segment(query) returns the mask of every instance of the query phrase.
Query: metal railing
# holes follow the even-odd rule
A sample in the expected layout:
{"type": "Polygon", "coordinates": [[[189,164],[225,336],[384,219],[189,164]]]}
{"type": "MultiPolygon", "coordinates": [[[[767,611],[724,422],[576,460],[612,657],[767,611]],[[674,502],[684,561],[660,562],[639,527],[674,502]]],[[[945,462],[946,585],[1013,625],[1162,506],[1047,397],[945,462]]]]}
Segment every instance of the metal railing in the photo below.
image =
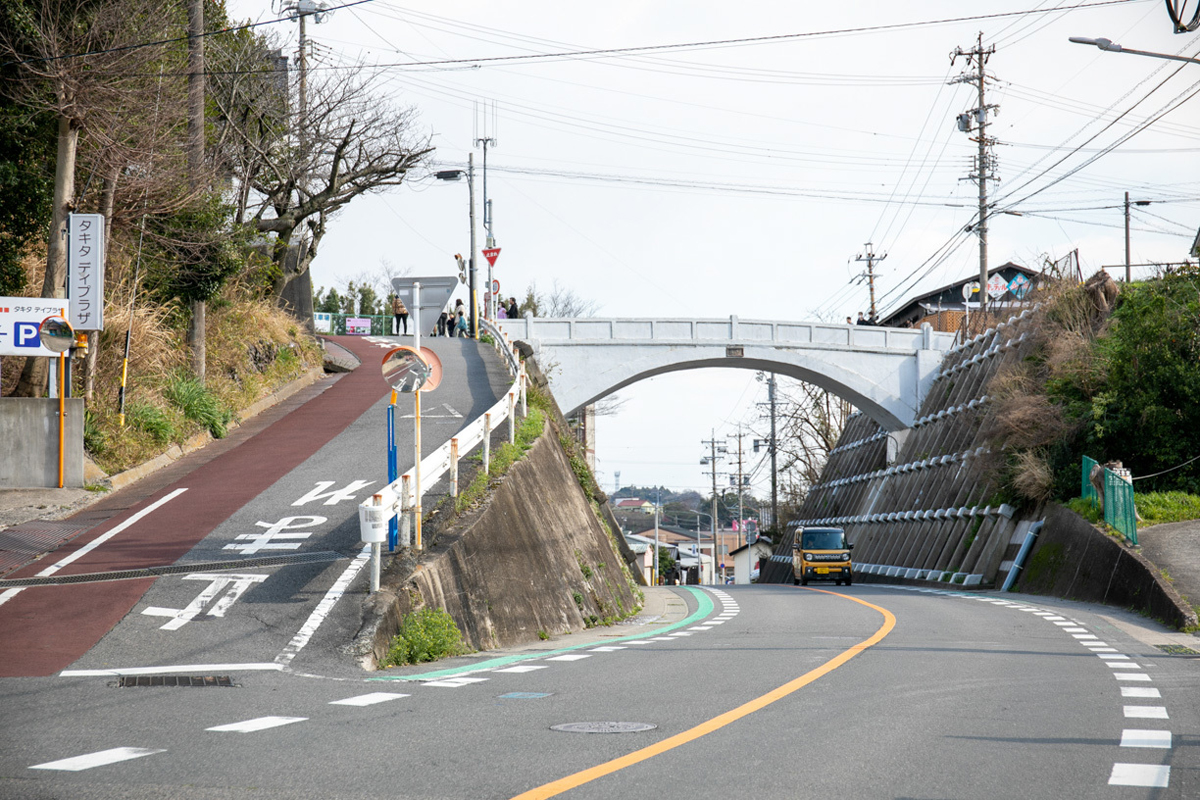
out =
{"type": "Polygon", "coordinates": [[[1099,463],[1085,455],[1082,458],[1081,481],[1081,497],[1085,500],[1090,500],[1093,507],[1097,505],[1099,501],[1098,495],[1091,481],[1091,472],[1099,463]]]}
{"type": "Polygon", "coordinates": [[[413,532],[417,530],[415,515],[421,506],[417,501],[416,478],[420,475],[422,497],[449,472],[449,495],[456,498],[458,492],[458,467],[460,459],[482,444],[482,467],[486,475],[490,465],[490,441],[492,432],[507,420],[509,444],[515,442],[516,420],[518,405],[522,417],[527,414],[527,380],[523,365],[516,356],[513,347],[496,328],[491,328],[495,335],[497,346],[507,352],[506,363],[514,380],[512,387],[498,402],[453,437],[420,461],[419,470],[415,466],[384,487],[369,500],[359,506],[377,511],[382,507],[384,520],[389,523],[394,517],[398,521],[396,536],[389,536],[389,551],[398,546],[413,546],[413,532]]]}
{"type": "MultiPolygon", "coordinates": [[[[1105,467],[1103,471],[1103,514],[1105,523],[1117,530],[1133,545],[1138,545],[1135,494],[1131,481],[1122,475],[1105,467]]],[[[1099,463],[1084,454],[1081,466],[1081,498],[1091,501],[1093,508],[1102,500],[1091,481],[1091,473],[1099,463]]]]}

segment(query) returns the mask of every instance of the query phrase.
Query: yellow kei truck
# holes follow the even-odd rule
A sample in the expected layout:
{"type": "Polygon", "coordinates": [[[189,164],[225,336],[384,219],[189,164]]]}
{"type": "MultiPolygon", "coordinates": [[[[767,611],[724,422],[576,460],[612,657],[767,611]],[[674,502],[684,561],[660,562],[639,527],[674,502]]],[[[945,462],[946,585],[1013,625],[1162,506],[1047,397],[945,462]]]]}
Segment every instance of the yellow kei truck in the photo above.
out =
{"type": "Polygon", "coordinates": [[[838,585],[852,586],[853,574],[851,552],[853,545],[847,542],[844,530],[839,528],[796,527],[793,548],[793,576],[795,585],[807,585],[810,580],[833,580],[838,585]]]}

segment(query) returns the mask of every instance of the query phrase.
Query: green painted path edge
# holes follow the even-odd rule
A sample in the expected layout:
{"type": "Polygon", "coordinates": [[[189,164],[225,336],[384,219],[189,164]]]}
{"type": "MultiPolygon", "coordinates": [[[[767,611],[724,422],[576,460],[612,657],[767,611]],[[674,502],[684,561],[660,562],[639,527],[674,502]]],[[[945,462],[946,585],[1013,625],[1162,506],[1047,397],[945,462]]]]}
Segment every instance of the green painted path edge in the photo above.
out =
{"type": "Polygon", "coordinates": [[[709,615],[715,608],[712,598],[707,592],[688,586],[679,588],[687,589],[696,599],[698,607],[696,611],[681,621],[654,631],[617,638],[610,641],[585,643],[562,648],[557,650],[507,656],[489,660],[465,667],[454,668],[412,675],[371,677],[368,681],[423,681],[452,676],[459,676],[474,672],[488,671],[522,661],[537,659],[545,659],[555,655],[585,648],[611,645],[620,642],[659,636],[664,633],[689,625],[709,615]]]}

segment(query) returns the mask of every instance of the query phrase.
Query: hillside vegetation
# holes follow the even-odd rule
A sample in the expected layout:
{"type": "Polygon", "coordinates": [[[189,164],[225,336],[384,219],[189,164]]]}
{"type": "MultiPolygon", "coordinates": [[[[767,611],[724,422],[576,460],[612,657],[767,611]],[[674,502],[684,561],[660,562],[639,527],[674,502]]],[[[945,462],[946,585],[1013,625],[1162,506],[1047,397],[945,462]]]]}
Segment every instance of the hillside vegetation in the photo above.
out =
{"type": "Polygon", "coordinates": [[[1083,286],[1061,284],[1045,293],[1039,311],[1034,355],[998,374],[987,391],[996,400],[987,427],[995,451],[1004,451],[1004,482],[1013,499],[1028,504],[1051,499],[1066,501],[1080,495],[1082,455],[1104,462],[1116,460],[1132,471],[1139,496],[1160,492],[1169,517],[1194,516],[1195,503],[1186,496],[1200,494],[1200,390],[1200,268],[1189,266],[1154,279],[1117,286],[1099,275],[1083,286]]]}

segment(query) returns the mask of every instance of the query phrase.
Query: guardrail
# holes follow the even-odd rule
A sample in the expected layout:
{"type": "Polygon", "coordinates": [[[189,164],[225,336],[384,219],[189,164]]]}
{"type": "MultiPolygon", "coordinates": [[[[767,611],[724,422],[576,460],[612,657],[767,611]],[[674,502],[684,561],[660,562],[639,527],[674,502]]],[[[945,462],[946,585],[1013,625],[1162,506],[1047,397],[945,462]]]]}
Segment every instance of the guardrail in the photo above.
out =
{"type": "Polygon", "coordinates": [[[514,338],[559,344],[640,341],[686,342],[694,344],[737,343],[748,345],[798,346],[876,350],[914,351],[924,349],[949,350],[954,344],[954,334],[922,329],[907,329],[810,322],[787,322],[742,320],[735,316],[723,319],[581,318],[544,318],[528,316],[524,318],[503,320],[499,325],[510,331],[514,338]]]}
{"type": "Polygon", "coordinates": [[[387,485],[358,507],[362,541],[372,543],[371,592],[377,591],[379,586],[380,530],[388,530],[392,519],[398,519],[397,534],[394,540],[389,536],[389,551],[397,546],[422,548],[420,525],[423,495],[449,472],[449,495],[456,498],[458,492],[458,468],[460,459],[482,444],[482,467],[485,473],[489,471],[491,433],[507,420],[509,444],[514,442],[518,405],[523,418],[527,413],[527,379],[524,369],[512,346],[498,329],[485,322],[484,329],[490,329],[497,347],[506,351],[506,362],[514,379],[512,387],[497,403],[412,468],[387,485]]]}

